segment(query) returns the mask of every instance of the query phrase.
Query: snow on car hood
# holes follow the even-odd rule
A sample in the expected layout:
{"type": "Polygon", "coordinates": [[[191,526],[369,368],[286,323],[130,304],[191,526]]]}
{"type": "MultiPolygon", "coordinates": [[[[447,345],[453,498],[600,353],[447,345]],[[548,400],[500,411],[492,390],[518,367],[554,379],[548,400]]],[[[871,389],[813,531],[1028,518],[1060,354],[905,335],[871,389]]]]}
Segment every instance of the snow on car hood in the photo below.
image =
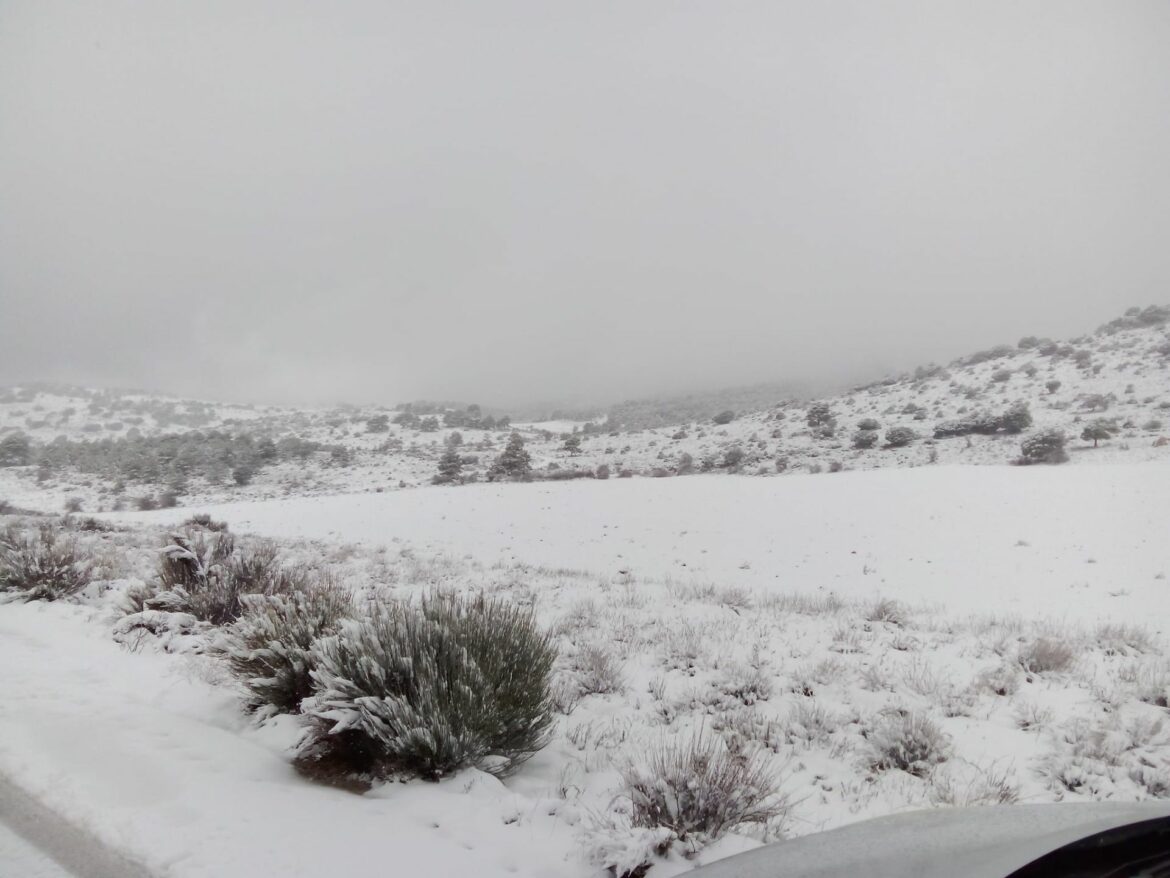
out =
{"type": "Polygon", "coordinates": [[[835,878],[864,875],[868,878],[1003,878],[1042,856],[1087,836],[1137,822],[1170,817],[1170,802],[1159,801],[1130,803],[1073,803],[925,810],[885,817],[758,848],[702,867],[690,873],[698,878],[835,878]]]}

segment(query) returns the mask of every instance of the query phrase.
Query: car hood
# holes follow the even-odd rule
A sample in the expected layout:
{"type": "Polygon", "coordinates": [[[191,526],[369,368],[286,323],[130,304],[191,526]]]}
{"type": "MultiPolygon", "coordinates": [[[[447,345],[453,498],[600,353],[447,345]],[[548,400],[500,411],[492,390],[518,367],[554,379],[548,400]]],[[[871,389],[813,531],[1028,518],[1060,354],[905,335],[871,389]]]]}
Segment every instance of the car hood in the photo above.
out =
{"type": "Polygon", "coordinates": [[[1103,802],[932,809],[880,818],[761,847],[699,868],[690,874],[698,878],[836,878],[862,876],[869,878],[1003,878],[1042,856],[1085,837],[1134,823],[1170,818],[1170,801],[1121,803],[1103,802]]]}

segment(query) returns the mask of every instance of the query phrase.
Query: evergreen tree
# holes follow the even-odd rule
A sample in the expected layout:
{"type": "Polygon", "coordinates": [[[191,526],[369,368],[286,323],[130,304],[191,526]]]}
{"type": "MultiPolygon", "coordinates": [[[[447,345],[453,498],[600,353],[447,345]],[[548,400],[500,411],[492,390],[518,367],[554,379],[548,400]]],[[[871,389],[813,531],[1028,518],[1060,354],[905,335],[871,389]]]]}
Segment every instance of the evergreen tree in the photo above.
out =
{"type": "Polygon", "coordinates": [[[564,449],[574,455],[581,453],[581,438],[576,435],[569,435],[564,442],[564,449]]]}
{"type": "Polygon", "coordinates": [[[513,431],[510,436],[504,451],[497,458],[489,472],[489,480],[495,480],[501,478],[507,478],[519,480],[525,480],[529,478],[531,473],[531,462],[529,453],[525,450],[523,439],[519,432],[513,431]]]}
{"type": "Polygon", "coordinates": [[[455,446],[449,446],[438,462],[438,473],[434,479],[435,483],[444,484],[462,481],[462,460],[455,446]]]}

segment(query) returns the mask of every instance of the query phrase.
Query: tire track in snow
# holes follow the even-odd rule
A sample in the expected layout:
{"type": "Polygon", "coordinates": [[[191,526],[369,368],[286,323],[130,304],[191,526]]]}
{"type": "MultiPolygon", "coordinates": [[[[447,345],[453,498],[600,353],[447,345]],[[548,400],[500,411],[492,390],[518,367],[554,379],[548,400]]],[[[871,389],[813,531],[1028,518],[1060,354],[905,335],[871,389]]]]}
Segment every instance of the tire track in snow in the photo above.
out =
{"type": "MultiPolygon", "coordinates": [[[[154,878],[148,871],[109,848],[92,834],[68,821],[0,774],[0,826],[5,827],[61,867],[61,873],[43,872],[46,877],[56,874],[72,876],[76,878],[154,878]]],[[[5,863],[0,862],[0,872],[4,871],[5,863]]]]}

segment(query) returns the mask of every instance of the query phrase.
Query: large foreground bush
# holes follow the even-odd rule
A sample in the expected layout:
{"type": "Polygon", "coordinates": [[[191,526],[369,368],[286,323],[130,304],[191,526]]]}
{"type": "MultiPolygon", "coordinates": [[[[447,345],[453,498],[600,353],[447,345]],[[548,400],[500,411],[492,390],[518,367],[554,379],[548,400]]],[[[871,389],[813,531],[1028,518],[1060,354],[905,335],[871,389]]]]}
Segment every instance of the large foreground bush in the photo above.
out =
{"type": "Polygon", "coordinates": [[[297,712],[303,700],[312,694],[313,645],[318,639],[335,633],[342,619],[352,617],[354,607],[351,595],[329,582],[311,584],[291,594],[253,594],[240,597],[243,614],[227,631],[221,649],[234,675],[248,691],[247,709],[266,715],[297,712]]]}
{"type": "Polygon", "coordinates": [[[411,776],[435,779],[469,765],[503,776],[546,744],[552,717],[550,676],[556,653],[548,635],[538,629],[530,612],[499,601],[432,595],[416,603],[387,602],[373,606],[367,618],[342,622],[338,634],[318,640],[312,651],[315,697],[303,706],[312,721],[310,730],[296,763],[308,773],[325,778],[355,777],[365,779],[411,776]]]}
{"type": "Polygon", "coordinates": [[[74,540],[62,534],[56,525],[45,521],[31,535],[11,525],[0,533],[0,591],[20,591],[27,600],[57,600],[77,593],[89,583],[91,566],[88,560],[79,550],[74,540]]]}

